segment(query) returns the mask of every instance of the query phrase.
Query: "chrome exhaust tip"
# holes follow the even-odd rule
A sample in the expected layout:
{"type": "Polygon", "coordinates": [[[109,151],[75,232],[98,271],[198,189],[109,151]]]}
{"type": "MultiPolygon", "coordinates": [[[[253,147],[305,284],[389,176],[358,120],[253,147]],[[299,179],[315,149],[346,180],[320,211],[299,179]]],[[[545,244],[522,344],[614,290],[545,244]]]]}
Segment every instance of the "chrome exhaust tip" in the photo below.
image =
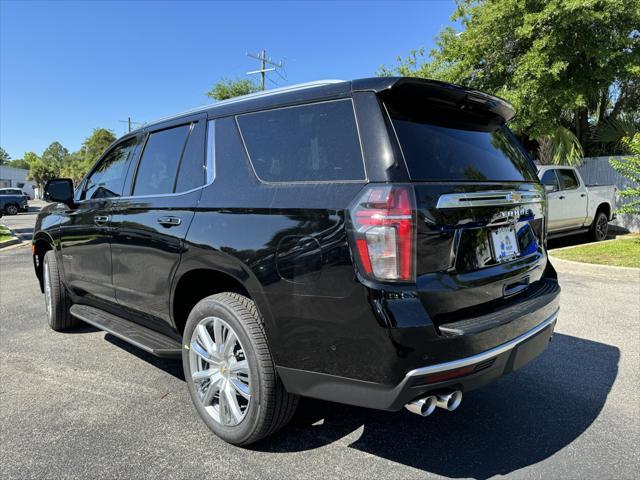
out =
{"type": "Polygon", "coordinates": [[[411,412],[420,415],[424,417],[431,415],[434,411],[436,407],[437,400],[435,396],[431,395],[423,398],[417,399],[405,405],[405,408],[411,412]]]}
{"type": "Polygon", "coordinates": [[[461,403],[462,399],[462,392],[459,390],[448,392],[449,393],[441,394],[437,395],[436,405],[437,407],[445,409],[449,411],[453,411],[459,407],[461,403]]]}

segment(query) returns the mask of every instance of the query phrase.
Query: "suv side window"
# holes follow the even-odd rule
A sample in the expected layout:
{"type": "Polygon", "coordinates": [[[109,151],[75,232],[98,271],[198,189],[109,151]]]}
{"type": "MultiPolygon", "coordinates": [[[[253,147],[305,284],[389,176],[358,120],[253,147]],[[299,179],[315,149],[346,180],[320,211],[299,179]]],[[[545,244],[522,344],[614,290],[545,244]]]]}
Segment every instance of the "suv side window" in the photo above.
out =
{"type": "Polygon", "coordinates": [[[191,123],[151,133],[147,141],[138,166],[133,192],[133,196],[146,196],[173,193],[177,170],[188,135],[191,129],[191,123]]]}
{"type": "Polygon", "coordinates": [[[545,172],[542,177],[541,182],[542,184],[546,186],[550,185],[554,187],[554,191],[560,190],[559,189],[559,185],[557,177],[554,169],[550,169],[545,172]]]}
{"type": "Polygon", "coordinates": [[[557,169],[557,172],[562,190],[567,190],[574,189],[578,188],[579,184],[574,171],[569,169],[557,169]]]}
{"type": "Polygon", "coordinates": [[[121,196],[123,187],[129,164],[133,156],[138,139],[136,138],[130,138],[117,145],[104,157],[86,180],[84,190],[81,196],[81,200],[87,199],[116,197],[121,196]]]}
{"type": "Polygon", "coordinates": [[[271,110],[240,115],[236,117],[249,157],[258,178],[267,182],[357,181],[366,179],[352,100],[346,99],[271,110]]]}

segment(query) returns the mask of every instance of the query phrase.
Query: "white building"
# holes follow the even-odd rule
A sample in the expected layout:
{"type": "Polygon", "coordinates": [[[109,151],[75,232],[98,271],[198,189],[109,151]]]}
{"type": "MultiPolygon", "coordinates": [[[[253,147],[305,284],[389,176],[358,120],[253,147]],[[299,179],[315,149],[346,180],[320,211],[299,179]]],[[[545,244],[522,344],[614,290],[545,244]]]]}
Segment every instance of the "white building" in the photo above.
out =
{"type": "Polygon", "coordinates": [[[35,198],[34,185],[34,181],[27,180],[28,170],[10,167],[5,165],[0,165],[0,188],[5,188],[9,187],[22,189],[26,193],[32,198],[35,198]]]}

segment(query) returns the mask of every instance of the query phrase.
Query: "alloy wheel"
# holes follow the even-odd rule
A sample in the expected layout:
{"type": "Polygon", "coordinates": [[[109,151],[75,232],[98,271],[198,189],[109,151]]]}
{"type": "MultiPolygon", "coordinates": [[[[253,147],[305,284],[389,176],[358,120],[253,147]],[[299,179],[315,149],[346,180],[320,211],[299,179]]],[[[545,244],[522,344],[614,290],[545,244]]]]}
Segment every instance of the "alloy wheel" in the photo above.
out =
{"type": "Polygon", "coordinates": [[[233,328],[225,321],[217,317],[207,317],[199,322],[193,332],[189,347],[190,374],[197,394],[197,398],[206,412],[218,423],[225,426],[236,426],[244,419],[248,411],[251,400],[251,376],[245,350],[233,328]]]}
{"type": "Polygon", "coordinates": [[[608,229],[608,223],[607,219],[604,215],[600,215],[597,222],[596,227],[598,238],[602,239],[606,238],[607,233],[608,229]]]}

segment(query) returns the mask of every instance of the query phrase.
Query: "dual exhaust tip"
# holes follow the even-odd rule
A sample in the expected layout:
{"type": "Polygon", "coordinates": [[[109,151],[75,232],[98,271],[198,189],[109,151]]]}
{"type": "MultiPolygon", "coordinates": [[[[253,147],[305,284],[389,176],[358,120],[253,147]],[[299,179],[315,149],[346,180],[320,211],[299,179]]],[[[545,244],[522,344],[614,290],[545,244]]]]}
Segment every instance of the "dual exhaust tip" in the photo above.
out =
{"type": "Polygon", "coordinates": [[[431,395],[417,399],[405,405],[406,408],[411,412],[425,417],[430,415],[435,411],[436,407],[444,409],[448,411],[453,411],[460,406],[462,399],[462,392],[459,390],[436,395],[431,395]]]}

